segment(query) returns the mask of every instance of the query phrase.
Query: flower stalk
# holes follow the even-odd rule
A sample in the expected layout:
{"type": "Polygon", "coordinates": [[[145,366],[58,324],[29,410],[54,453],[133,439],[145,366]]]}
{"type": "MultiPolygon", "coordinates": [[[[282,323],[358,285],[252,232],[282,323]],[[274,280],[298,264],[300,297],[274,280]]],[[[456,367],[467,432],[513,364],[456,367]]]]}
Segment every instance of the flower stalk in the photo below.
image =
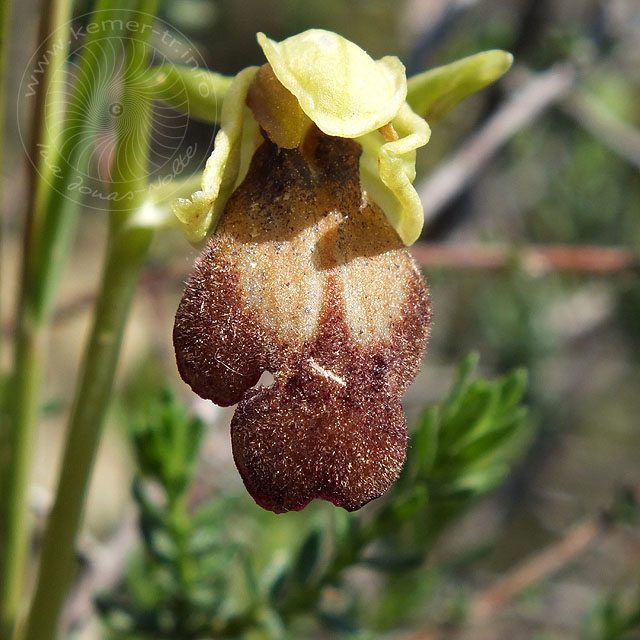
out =
{"type": "MultiPolygon", "coordinates": [[[[50,42],[50,54],[36,90],[36,102],[32,117],[31,166],[24,235],[22,272],[23,283],[18,304],[14,365],[13,392],[7,399],[7,406],[0,425],[0,436],[10,454],[6,460],[0,460],[0,587],[0,638],[8,638],[16,622],[22,589],[28,534],[28,521],[25,501],[27,480],[35,429],[40,380],[45,342],[44,331],[45,321],[34,314],[35,300],[33,294],[31,270],[35,257],[33,247],[42,208],[42,198],[47,192],[47,179],[50,175],[40,157],[40,147],[49,148],[54,143],[63,118],[61,105],[52,100],[46,105],[46,96],[53,83],[63,76],[68,44],[64,27],[71,15],[71,0],[48,0],[44,3],[39,32],[39,43],[50,42]]],[[[2,2],[2,34],[3,58],[6,42],[9,2],[2,2]]]]}
{"type": "MultiPolygon", "coordinates": [[[[4,128],[5,112],[6,108],[5,99],[7,67],[8,45],[9,22],[11,14],[11,0],[0,0],[0,170],[4,165],[4,128]]],[[[2,265],[2,247],[4,219],[5,214],[4,210],[0,210],[0,265],[2,265]]],[[[0,266],[0,278],[1,280],[2,270],[0,266]]],[[[0,459],[0,471],[2,468],[2,462],[0,459]]],[[[0,198],[2,194],[2,190],[0,188],[0,198]]]]}
{"type": "MultiPolygon", "coordinates": [[[[92,331],[85,351],[69,424],[57,492],[45,535],[35,594],[26,625],[25,640],[53,640],[74,569],[74,547],[81,521],[87,488],[101,433],[111,391],[125,325],[138,278],[152,239],[152,229],[132,226],[130,222],[145,200],[147,180],[147,164],[150,130],[150,95],[132,89],[144,72],[147,56],[146,28],[138,26],[135,33],[131,33],[124,59],[123,104],[135,101],[130,118],[123,118],[118,128],[112,184],[116,197],[112,200],[110,229],[101,287],[95,309],[92,331]]],[[[157,8],[157,0],[139,0],[136,25],[152,24],[157,8]]]]}
{"type": "Polygon", "coordinates": [[[74,547],[81,519],[88,481],[98,445],[105,413],[110,394],[124,327],[140,270],[146,256],[151,237],[151,230],[124,231],[111,230],[100,294],[95,309],[95,318],[81,371],[69,428],[56,497],[44,539],[41,563],[36,591],[29,617],[25,640],[53,640],[58,621],[74,569],[74,547]]]}

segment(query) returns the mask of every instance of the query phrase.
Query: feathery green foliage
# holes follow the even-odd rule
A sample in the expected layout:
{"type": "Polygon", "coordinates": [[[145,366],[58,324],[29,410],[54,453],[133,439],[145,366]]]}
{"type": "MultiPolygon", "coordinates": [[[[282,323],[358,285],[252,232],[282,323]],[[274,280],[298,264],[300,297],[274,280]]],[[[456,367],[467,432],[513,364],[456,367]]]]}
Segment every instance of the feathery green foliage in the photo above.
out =
{"type": "Polygon", "coordinates": [[[636,637],[640,626],[640,598],[630,607],[624,608],[615,595],[601,600],[592,607],[585,618],[583,629],[583,640],[631,640],[636,637]]]}

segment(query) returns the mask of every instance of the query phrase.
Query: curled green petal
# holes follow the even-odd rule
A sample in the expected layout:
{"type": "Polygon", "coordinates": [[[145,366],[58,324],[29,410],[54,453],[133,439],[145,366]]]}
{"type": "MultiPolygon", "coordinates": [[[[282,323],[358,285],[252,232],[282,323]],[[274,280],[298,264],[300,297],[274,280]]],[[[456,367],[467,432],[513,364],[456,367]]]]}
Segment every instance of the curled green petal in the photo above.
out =
{"type": "Polygon", "coordinates": [[[194,193],[190,199],[179,198],[172,205],[173,212],[183,224],[185,234],[191,242],[198,242],[214,229],[228,199],[237,183],[241,180],[248,167],[248,160],[258,144],[258,129],[250,111],[245,103],[248,89],[257,71],[258,67],[249,67],[240,72],[234,79],[226,94],[222,108],[220,132],[216,135],[214,150],[206,164],[202,180],[202,189],[194,193]]]}
{"type": "Polygon", "coordinates": [[[234,78],[198,68],[170,65],[160,65],[150,70],[149,79],[154,98],[162,100],[178,111],[200,120],[212,123],[219,123],[221,114],[220,106],[234,78]]]}
{"type": "Polygon", "coordinates": [[[258,41],[277,78],[297,99],[303,111],[326,134],[339,137],[354,138],[376,130],[391,121],[405,101],[407,87],[404,67],[398,58],[390,56],[375,61],[361,48],[335,33],[318,29],[311,29],[279,43],[269,39],[262,33],[257,34],[258,41]]]}
{"type": "Polygon", "coordinates": [[[414,111],[431,122],[439,121],[455,106],[465,98],[499,79],[510,67],[514,58],[509,52],[501,50],[488,50],[427,71],[409,78],[407,100],[414,111]]]}
{"type": "Polygon", "coordinates": [[[387,143],[379,132],[372,132],[357,139],[363,149],[360,162],[361,183],[368,195],[383,211],[405,245],[409,246],[419,238],[424,220],[422,204],[418,195],[412,184],[415,177],[415,165],[416,149],[426,144],[430,136],[430,130],[425,120],[413,112],[406,102],[391,122],[399,138],[387,143]]]}

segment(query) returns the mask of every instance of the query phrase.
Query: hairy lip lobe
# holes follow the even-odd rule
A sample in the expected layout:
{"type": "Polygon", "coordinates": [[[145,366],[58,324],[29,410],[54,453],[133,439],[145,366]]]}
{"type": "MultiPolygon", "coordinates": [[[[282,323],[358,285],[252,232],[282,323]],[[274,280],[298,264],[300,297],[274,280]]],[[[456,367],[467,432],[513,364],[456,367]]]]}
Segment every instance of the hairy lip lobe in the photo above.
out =
{"type": "Polygon", "coordinates": [[[234,459],[247,488],[259,505],[276,512],[301,509],[316,497],[353,511],[386,492],[403,466],[407,443],[407,430],[400,399],[416,373],[428,338],[429,302],[425,285],[407,250],[378,207],[362,195],[358,171],[359,145],[353,141],[321,135],[312,151],[282,150],[266,140],[254,155],[247,177],[230,199],[217,229],[196,265],[177,312],[173,336],[179,372],[196,393],[224,406],[239,402],[231,426],[234,459]],[[266,369],[275,376],[271,387],[252,388],[266,369]]]}

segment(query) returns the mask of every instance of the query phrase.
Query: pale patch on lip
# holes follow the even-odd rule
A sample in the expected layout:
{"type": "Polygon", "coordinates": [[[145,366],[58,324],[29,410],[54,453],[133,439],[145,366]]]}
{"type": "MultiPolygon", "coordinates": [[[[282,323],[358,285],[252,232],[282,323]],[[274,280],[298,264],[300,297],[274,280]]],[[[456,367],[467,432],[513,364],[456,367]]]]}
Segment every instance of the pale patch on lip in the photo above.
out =
{"type": "Polygon", "coordinates": [[[333,372],[320,366],[313,358],[309,358],[308,362],[312,369],[318,373],[324,378],[332,380],[337,383],[344,387],[348,386],[345,380],[344,380],[333,372]]]}

